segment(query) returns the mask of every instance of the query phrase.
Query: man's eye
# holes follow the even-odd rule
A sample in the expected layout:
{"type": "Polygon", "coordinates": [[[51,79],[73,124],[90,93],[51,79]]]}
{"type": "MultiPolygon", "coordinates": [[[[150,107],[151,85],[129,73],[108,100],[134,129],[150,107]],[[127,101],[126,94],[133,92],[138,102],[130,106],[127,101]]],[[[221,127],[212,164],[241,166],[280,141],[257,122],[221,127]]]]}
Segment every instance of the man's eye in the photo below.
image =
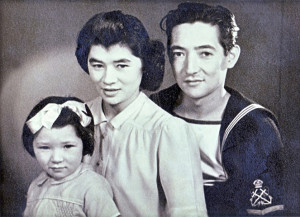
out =
{"type": "Polygon", "coordinates": [[[184,53],[182,52],[173,52],[173,57],[183,57],[184,55],[184,53]]]}
{"type": "Polygon", "coordinates": [[[214,55],[210,52],[202,52],[201,51],[200,56],[204,57],[208,57],[214,55]]]}

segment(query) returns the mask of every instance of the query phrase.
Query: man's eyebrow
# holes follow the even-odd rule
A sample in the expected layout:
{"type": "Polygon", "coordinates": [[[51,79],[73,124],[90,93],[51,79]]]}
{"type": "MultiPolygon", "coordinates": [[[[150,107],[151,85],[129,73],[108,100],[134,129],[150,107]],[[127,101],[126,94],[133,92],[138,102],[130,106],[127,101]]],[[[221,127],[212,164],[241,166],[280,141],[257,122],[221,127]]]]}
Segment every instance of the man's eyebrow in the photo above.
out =
{"type": "Polygon", "coordinates": [[[201,45],[203,46],[199,46],[195,48],[196,50],[203,49],[209,49],[216,50],[216,48],[210,45],[201,45]]]}
{"type": "MultiPolygon", "coordinates": [[[[210,45],[203,45],[195,47],[195,50],[205,49],[209,49],[216,50],[216,48],[210,45]]],[[[177,45],[173,45],[175,46],[171,46],[171,50],[179,49],[180,50],[185,50],[185,48],[177,45]]]]}
{"type": "Polygon", "coordinates": [[[186,49],[182,47],[177,45],[173,45],[172,47],[171,45],[171,50],[180,49],[180,50],[184,50],[186,49]]]}

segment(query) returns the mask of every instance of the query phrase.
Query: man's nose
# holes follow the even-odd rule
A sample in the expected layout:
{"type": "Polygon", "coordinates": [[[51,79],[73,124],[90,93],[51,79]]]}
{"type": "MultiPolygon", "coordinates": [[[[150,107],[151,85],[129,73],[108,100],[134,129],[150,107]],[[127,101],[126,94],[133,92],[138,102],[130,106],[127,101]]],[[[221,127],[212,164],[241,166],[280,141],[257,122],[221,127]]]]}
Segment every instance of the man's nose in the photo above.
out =
{"type": "Polygon", "coordinates": [[[187,55],[185,63],[185,70],[187,74],[194,74],[198,72],[199,71],[199,67],[196,54],[191,53],[187,55]]]}

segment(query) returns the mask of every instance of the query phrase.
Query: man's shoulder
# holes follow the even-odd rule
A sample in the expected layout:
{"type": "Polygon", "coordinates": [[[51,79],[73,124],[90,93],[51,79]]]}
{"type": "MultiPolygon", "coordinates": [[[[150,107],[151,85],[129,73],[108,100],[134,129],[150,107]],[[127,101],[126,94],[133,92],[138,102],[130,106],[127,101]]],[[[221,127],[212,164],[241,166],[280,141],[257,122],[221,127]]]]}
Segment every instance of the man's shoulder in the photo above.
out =
{"type": "Polygon", "coordinates": [[[231,96],[224,113],[222,124],[221,135],[229,128],[233,128],[233,133],[231,134],[239,136],[242,132],[244,138],[251,135],[261,136],[266,137],[279,135],[279,131],[278,122],[276,116],[268,109],[243,96],[242,94],[237,91],[230,89],[231,96]],[[236,125],[236,127],[232,126],[236,125]]]}
{"type": "Polygon", "coordinates": [[[228,119],[231,120],[235,118],[236,116],[240,115],[243,110],[251,105],[260,105],[256,107],[258,108],[250,112],[249,113],[246,117],[251,119],[260,121],[260,120],[265,118],[269,118],[276,122],[277,124],[277,119],[273,112],[267,108],[264,107],[252,100],[245,96],[240,92],[231,88],[227,87],[226,86],[226,90],[230,93],[231,96],[228,102],[224,112],[224,119],[228,119]]]}
{"type": "Polygon", "coordinates": [[[175,104],[177,99],[180,92],[180,89],[178,85],[177,84],[173,84],[173,85],[160,91],[150,95],[150,99],[166,111],[171,112],[172,109],[175,104]]]}

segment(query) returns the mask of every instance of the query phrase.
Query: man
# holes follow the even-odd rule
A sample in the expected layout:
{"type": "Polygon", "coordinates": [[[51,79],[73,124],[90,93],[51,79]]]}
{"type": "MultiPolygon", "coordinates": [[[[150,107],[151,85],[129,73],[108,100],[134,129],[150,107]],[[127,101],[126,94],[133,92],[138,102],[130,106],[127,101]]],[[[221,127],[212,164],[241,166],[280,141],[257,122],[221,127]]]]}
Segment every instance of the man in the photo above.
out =
{"type": "Polygon", "coordinates": [[[193,128],[198,136],[205,189],[208,216],[235,215],[271,215],[282,214],[284,207],[282,203],[282,171],[280,159],[282,144],[276,119],[272,113],[258,104],[254,104],[237,91],[225,86],[225,82],[227,70],[234,67],[240,55],[240,48],[236,43],[237,33],[239,29],[235,21],[234,15],[227,9],[220,6],[214,7],[198,3],[181,3],[176,10],[172,10],[161,20],[161,28],[167,32],[167,51],[177,84],[150,96],[151,99],[168,112],[187,121],[193,128]]]}

